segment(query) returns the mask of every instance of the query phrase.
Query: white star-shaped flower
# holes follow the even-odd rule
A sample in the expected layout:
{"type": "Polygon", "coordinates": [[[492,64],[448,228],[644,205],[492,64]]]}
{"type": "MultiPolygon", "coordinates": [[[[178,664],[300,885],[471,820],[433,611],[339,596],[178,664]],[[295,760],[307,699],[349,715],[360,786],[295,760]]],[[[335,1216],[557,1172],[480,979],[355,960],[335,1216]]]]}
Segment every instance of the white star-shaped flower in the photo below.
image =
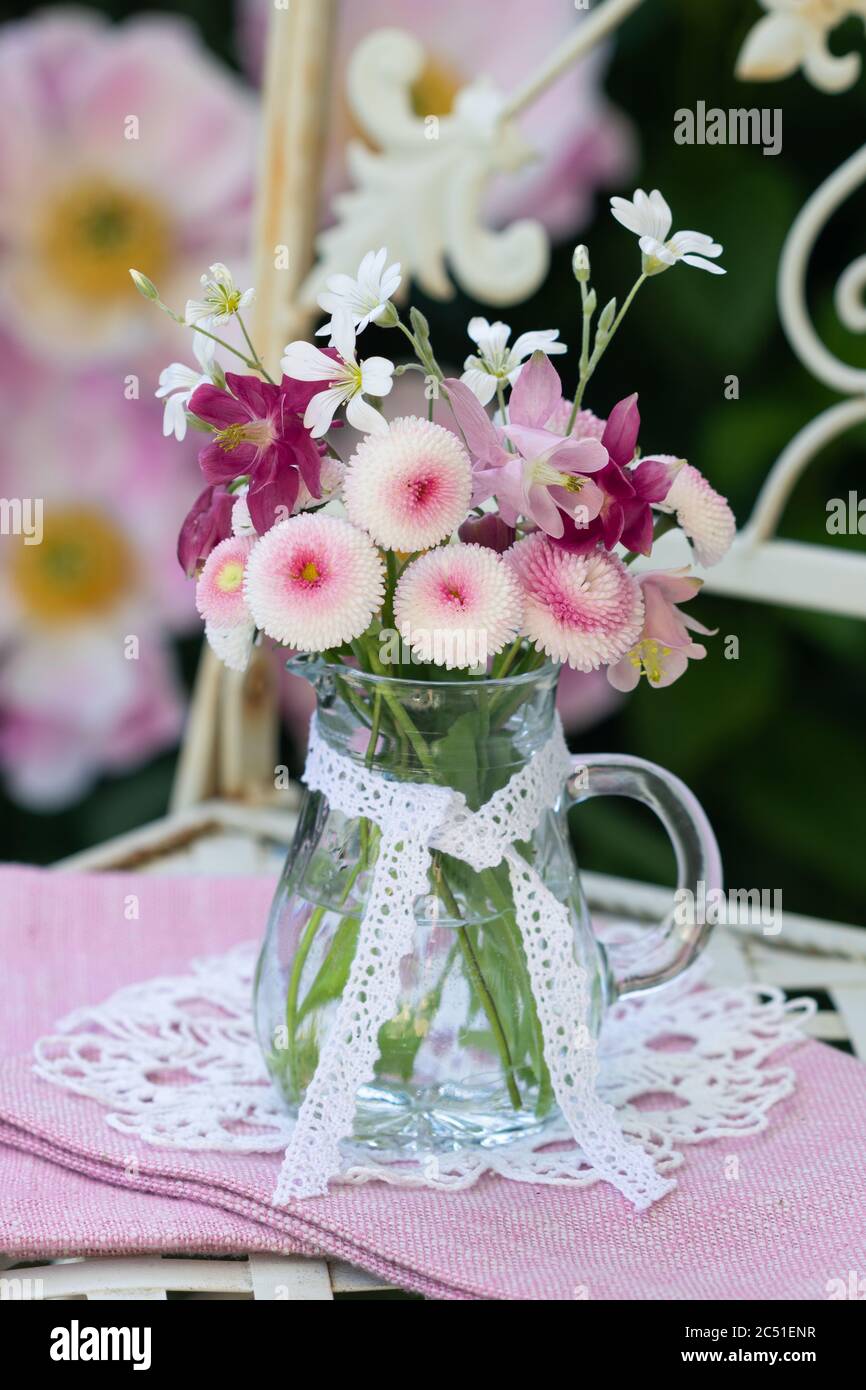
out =
{"type": "Polygon", "coordinates": [[[358,361],[356,354],[356,332],[351,312],[343,307],[335,310],[331,336],[340,358],[336,360],[306,341],[298,340],[287,345],[281,363],[282,372],[297,380],[328,382],[328,387],[313,396],[305,411],[304,424],[314,438],[322,437],[330,427],[337,409],[345,403],[347,422],[363,433],[387,433],[388,427],[385,418],[363,397],[367,394],[381,398],[389,393],[393,384],[394,363],[381,356],[358,361]]]}
{"type": "Polygon", "coordinates": [[[718,257],[724,249],[708,235],[693,231],[680,231],[669,237],[673,219],[670,207],[658,189],[652,190],[649,196],[643,189],[637,189],[631,201],[621,197],[612,197],[611,202],[611,213],[618,222],[639,237],[639,243],[643,256],[643,270],[646,275],[658,274],[680,261],[715,274],[724,274],[725,270],[708,259],[718,257]]]}
{"type": "Polygon", "coordinates": [[[216,345],[213,340],[199,333],[193,333],[193,350],[199,365],[198,370],[178,362],[172,363],[159,374],[159,386],[155,393],[156,397],[165,399],[163,422],[163,434],[167,437],[172,434],[181,442],[187,433],[187,415],[186,408],[192,395],[199,386],[210,383],[214,380],[214,356],[216,345]]]}
{"type": "Polygon", "coordinates": [[[188,325],[200,325],[206,328],[224,325],[235,315],[252,303],[255,293],[252,287],[242,292],[236,288],[231,271],[222,263],[215,263],[209,267],[209,272],[200,278],[204,293],[200,300],[188,299],[185,311],[185,320],[188,325]]]}
{"type": "MultiPolygon", "coordinates": [[[[345,274],[331,276],[327,282],[327,289],[318,296],[318,304],[332,316],[340,309],[345,309],[351,314],[357,334],[361,332],[369,323],[377,321],[401,283],[400,264],[396,263],[386,267],[387,249],[383,247],[377,252],[370,251],[364,256],[355,278],[345,274]]],[[[317,331],[317,336],[329,334],[333,343],[333,317],[317,331]]]]}
{"type": "Polygon", "coordinates": [[[524,361],[538,350],[548,355],[564,353],[567,349],[565,344],[558,342],[558,330],[542,330],[521,334],[513,345],[509,347],[510,326],[498,320],[492,324],[482,317],[474,317],[468,324],[468,334],[478,347],[478,353],[467,356],[464,363],[465,369],[461,379],[473,392],[483,406],[493,399],[499,385],[507,381],[513,386],[521,372],[524,361]]]}

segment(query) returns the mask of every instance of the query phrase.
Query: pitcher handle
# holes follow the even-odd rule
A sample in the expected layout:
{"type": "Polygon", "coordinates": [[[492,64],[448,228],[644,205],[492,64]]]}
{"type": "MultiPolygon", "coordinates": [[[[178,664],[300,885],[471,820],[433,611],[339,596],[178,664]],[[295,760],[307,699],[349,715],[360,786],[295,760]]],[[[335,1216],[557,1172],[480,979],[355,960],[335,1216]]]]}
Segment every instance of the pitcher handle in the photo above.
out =
{"type": "Polygon", "coordinates": [[[694,910],[695,904],[708,901],[706,895],[722,888],[722,869],[717,841],[703,808],[686,785],[677,777],[658,765],[639,758],[612,754],[592,754],[574,759],[574,768],[565,788],[572,805],[600,796],[625,796],[650,807],[667,832],[675,852],[678,883],[676,905],[655,931],[641,934],[640,941],[605,945],[616,988],[616,998],[664,985],[689,966],[706,943],[712,924],[706,922],[706,914],[694,910]]]}

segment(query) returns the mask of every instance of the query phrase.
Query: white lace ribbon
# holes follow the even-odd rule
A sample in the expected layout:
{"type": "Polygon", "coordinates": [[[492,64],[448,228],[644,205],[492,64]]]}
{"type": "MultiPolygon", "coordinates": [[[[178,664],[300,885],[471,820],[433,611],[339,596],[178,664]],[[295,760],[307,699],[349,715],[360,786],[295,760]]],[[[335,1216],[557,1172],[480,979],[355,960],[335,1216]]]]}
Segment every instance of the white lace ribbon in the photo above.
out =
{"type": "Polygon", "coordinates": [[[479,811],[470,811],[462,794],[446,787],[390,780],[325,744],[313,719],[304,779],[309,789],[321,791],[332,807],[351,817],[368,817],[380,828],[379,848],[355,955],[338,1008],[287,1148],[273,1200],[279,1206],[294,1198],[323,1195],[342,1167],[341,1144],[351,1136],[358,1089],[373,1079],[380,1030],[398,1011],[401,959],[413,950],[415,930],[414,902],[428,892],[432,850],[444,852],[481,871],[506,861],[554,1094],[570,1133],[599,1176],[610,1182],[641,1210],[668,1192],[673,1182],[661,1175],[644,1148],[624,1135],[615,1110],[596,1093],[597,1053],[589,1026],[589,1001],[586,973],[575,958],[572,917],[514,845],[530,838],[544,813],[557,803],[573,766],[558,720],[552,738],[479,811]]]}

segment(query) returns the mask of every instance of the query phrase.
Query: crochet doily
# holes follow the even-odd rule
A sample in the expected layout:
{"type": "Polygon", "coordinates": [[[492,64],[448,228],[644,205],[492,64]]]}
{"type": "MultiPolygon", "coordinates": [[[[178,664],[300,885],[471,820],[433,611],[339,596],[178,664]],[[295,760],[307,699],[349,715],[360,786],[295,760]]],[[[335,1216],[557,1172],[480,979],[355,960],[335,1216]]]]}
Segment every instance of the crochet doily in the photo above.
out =
{"type": "MultiPolygon", "coordinates": [[[[267,1075],[254,1034],[250,995],[257,948],[250,942],[223,955],[193,962],[187,975],[155,979],[120,990],[99,1006],[75,1010],[35,1046],[35,1071],[41,1078],[105,1105],[107,1123],[117,1131],[156,1147],[225,1152],[282,1152],[297,1131],[267,1075]]],[[[598,1047],[598,1095],[615,1111],[621,1132],[640,1150],[667,1188],[674,1184],[669,1175],[683,1162],[682,1147],[712,1139],[735,1138],[764,1130],[771,1108],[794,1089],[793,1069],[769,1061],[782,1046],[802,1040],[801,1021],[815,1009],[810,1000],[787,1002],[777,988],[753,985],[730,988],[696,988],[693,974],[652,997],[621,1002],[607,1013],[598,1047]]],[[[586,1186],[606,1176],[572,1140],[567,1123],[559,1120],[538,1135],[497,1148],[399,1157],[340,1143],[338,1182],[351,1183],[380,1180],[393,1185],[456,1189],[473,1185],[485,1172],[532,1184],[586,1186]]]]}

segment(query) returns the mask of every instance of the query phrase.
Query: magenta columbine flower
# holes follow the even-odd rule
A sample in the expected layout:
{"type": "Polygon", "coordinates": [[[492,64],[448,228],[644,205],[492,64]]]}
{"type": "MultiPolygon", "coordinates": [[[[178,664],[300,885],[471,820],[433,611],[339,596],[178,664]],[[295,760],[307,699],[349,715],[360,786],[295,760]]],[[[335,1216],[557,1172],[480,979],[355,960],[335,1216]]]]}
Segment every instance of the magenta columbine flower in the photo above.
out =
{"type": "Polygon", "coordinates": [[[691,542],[698,563],[705,567],[713,566],[722,560],[732,544],[736,530],[735,518],[726,498],[714,490],[698,469],[686,463],[680,467],[661,504],[661,510],[674,513],[678,524],[691,542]]]}
{"type": "Polygon", "coordinates": [[[177,551],[179,563],[188,577],[193,578],[217,545],[231,535],[233,528],[232,519],[235,500],[225,487],[210,485],[199,494],[184,520],[179,534],[177,551]]]}
{"type": "Polygon", "coordinates": [[[516,637],[521,623],[522,604],[519,586],[505,561],[493,551],[478,544],[456,544],[431,550],[408,565],[397,585],[394,603],[395,620],[402,637],[419,660],[451,668],[483,665],[487,657],[495,654],[516,637]]]}
{"type": "Polygon", "coordinates": [[[306,387],[285,378],[279,386],[255,377],[226,373],[227,391],[212,385],[199,386],[189,401],[189,412],[214,427],[214,439],[199,453],[199,463],[205,477],[211,484],[228,483],[246,474],[249,478],[248,503],[251,518],[258,533],[263,535],[279,519],[291,514],[303,483],[314,497],[320,496],[320,475],[323,447],[311,438],[301,417],[318,386],[306,387]]]}
{"type": "Polygon", "coordinates": [[[564,437],[549,430],[546,425],[562,399],[561,382],[555,369],[543,353],[536,353],[523,369],[512,391],[509,406],[509,424],[498,431],[471,390],[463,382],[450,379],[445,383],[454,414],[476,464],[474,499],[476,503],[495,495],[505,524],[514,525],[520,516],[532,521],[553,537],[562,537],[567,517],[573,526],[587,527],[603,505],[603,492],[585,475],[598,473],[609,462],[606,450],[597,439],[564,437]]]}
{"type": "MultiPolygon", "coordinates": [[[[593,481],[602,492],[602,504],[588,525],[577,526],[572,518],[566,517],[563,532],[556,542],[574,553],[586,553],[600,542],[609,550],[621,543],[629,551],[649,555],[653,542],[653,522],[652,505],[660,503],[669,493],[671,481],[681,464],[671,456],[657,456],[635,463],[640,425],[637,397],[635,393],[616,403],[603,427],[601,441],[608,455],[607,465],[595,475],[593,481]]],[[[593,416],[582,425],[594,437],[600,422],[593,416]]]]}
{"type": "Polygon", "coordinates": [[[369,533],[377,543],[385,548],[409,553],[428,549],[452,535],[469,510],[472,487],[472,468],[470,458],[456,434],[416,416],[394,419],[385,435],[371,435],[363,440],[348,463],[343,488],[343,495],[349,520],[369,533]]]}
{"type": "Polygon", "coordinates": [[[534,533],[516,544],[506,557],[522,587],[524,600],[523,630],[539,651],[577,670],[588,671],[617,661],[634,646],[641,631],[644,607],[640,586],[619,559],[598,549],[583,555],[570,554],[540,533],[534,533]]]}
{"type": "Polygon", "coordinates": [[[378,552],[366,534],[343,519],[319,514],[303,513],[279,523],[255,544],[246,568],[245,596],[256,625],[275,640],[300,651],[321,651],[348,643],[363,634],[381,604],[384,593],[384,565],[378,552]]]}
{"type": "Polygon", "coordinates": [[[671,684],[685,672],[689,660],[701,659],[706,656],[706,647],[691,640],[690,630],[705,635],[713,635],[714,631],[705,627],[692,617],[680,613],[677,605],[693,598],[703,585],[701,580],[687,575],[684,570],[651,572],[638,578],[644,596],[645,610],[644,623],[638,642],[616,663],[608,669],[608,680],[616,689],[626,692],[634,689],[643,673],[651,686],[662,688],[671,684]]]}

